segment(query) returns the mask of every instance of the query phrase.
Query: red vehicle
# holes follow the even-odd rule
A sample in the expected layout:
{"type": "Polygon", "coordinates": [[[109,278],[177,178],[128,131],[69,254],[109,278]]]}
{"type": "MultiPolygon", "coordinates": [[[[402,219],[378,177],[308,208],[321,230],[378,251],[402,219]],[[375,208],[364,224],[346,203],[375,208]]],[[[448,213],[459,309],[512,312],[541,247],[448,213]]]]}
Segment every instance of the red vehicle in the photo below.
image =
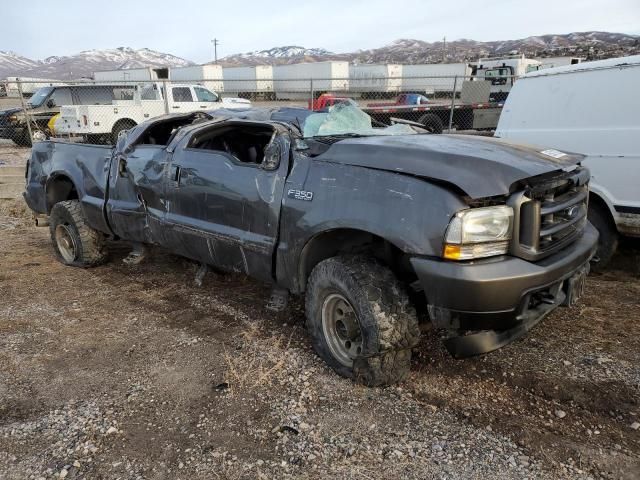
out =
{"type": "MultiPolygon", "coordinates": [[[[503,103],[486,102],[482,103],[454,103],[452,112],[450,101],[446,103],[434,103],[422,94],[400,94],[394,102],[384,103],[373,103],[361,108],[375,120],[387,125],[393,124],[392,119],[396,118],[413,121],[422,124],[425,128],[433,133],[441,133],[451,120],[452,127],[458,130],[492,130],[496,128],[503,103]]],[[[352,98],[336,96],[328,93],[319,96],[313,103],[309,102],[309,108],[315,111],[321,111],[336,104],[346,102],[354,102],[352,98]]]]}
{"type": "Polygon", "coordinates": [[[332,94],[327,93],[321,95],[312,102],[310,100],[308,103],[308,109],[315,111],[322,111],[334,105],[341,103],[347,103],[356,102],[354,100],[348,97],[342,97],[336,96],[332,94]]]}

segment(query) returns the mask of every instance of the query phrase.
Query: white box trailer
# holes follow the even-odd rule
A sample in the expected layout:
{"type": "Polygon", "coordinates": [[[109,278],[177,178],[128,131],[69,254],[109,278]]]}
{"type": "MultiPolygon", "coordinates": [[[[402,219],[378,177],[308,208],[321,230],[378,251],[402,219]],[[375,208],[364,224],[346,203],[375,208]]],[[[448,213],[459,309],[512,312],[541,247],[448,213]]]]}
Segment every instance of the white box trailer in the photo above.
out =
{"type": "Polygon", "coordinates": [[[563,57],[556,57],[536,58],[540,63],[540,69],[552,68],[557,67],[578,64],[582,62],[582,58],[578,57],[572,57],[567,56],[563,57]]]}
{"type": "Polygon", "coordinates": [[[458,77],[456,86],[456,90],[460,91],[464,78],[468,79],[472,72],[471,67],[466,63],[455,63],[451,64],[426,64],[402,65],[402,91],[420,93],[449,92],[454,90],[455,77],[458,77]]]}
{"type": "Polygon", "coordinates": [[[267,97],[271,97],[274,91],[273,72],[273,67],[269,65],[229,67],[223,68],[223,79],[225,92],[232,92],[237,94],[241,97],[251,98],[260,96],[267,97]]]}
{"type": "Polygon", "coordinates": [[[22,95],[25,97],[30,97],[37,90],[43,87],[61,85],[64,83],[57,80],[26,77],[8,77],[7,76],[5,86],[6,97],[19,98],[20,96],[20,90],[22,90],[22,95]]]}
{"type": "Polygon", "coordinates": [[[330,92],[347,92],[349,88],[349,63],[345,61],[324,61],[326,62],[304,63],[285,65],[280,65],[273,67],[274,88],[278,99],[292,100],[309,99],[312,88],[315,94],[330,92]]]}
{"type": "Polygon", "coordinates": [[[169,77],[169,67],[144,67],[140,68],[99,71],[94,72],[94,79],[101,82],[122,81],[152,81],[168,79],[169,77]]]}
{"type": "Polygon", "coordinates": [[[401,91],[402,85],[403,66],[398,64],[352,64],[349,68],[349,90],[352,92],[371,93],[375,92],[390,93],[397,93],[401,91]]]}
{"type": "Polygon", "coordinates": [[[220,93],[224,91],[223,78],[223,70],[222,66],[215,64],[200,65],[185,67],[171,68],[169,77],[171,81],[175,81],[199,84],[210,90],[220,93]]]}

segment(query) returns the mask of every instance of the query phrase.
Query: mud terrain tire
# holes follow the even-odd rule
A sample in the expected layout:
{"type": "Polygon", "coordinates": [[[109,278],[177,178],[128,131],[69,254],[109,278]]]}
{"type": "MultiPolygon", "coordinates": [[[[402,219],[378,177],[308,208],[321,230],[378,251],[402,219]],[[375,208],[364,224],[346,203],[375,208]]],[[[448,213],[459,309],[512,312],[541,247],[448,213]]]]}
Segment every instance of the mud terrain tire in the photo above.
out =
{"type": "Polygon", "coordinates": [[[369,386],[385,386],[399,382],[406,378],[410,368],[411,349],[417,345],[420,333],[416,313],[403,286],[388,268],[368,257],[355,255],[333,257],[320,262],[313,270],[308,281],[306,296],[306,323],[316,353],[339,374],[369,386]],[[357,352],[351,358],[351,362],[339,359],[332,344],[331,334],[327,333],[327,302],[333,298],[343,298],[352,309],[360,334],[357,352]]]}
{"type": "Polygon", "coordinates": [[[86,268],[95,266],[106,261],[105,238],[103,234],[89,227],[85,221],[81,206],[78,200],[68,200],[54,204],[49,219],[50,233],[54,251],[58,260],[67,265],[86,268]]]}

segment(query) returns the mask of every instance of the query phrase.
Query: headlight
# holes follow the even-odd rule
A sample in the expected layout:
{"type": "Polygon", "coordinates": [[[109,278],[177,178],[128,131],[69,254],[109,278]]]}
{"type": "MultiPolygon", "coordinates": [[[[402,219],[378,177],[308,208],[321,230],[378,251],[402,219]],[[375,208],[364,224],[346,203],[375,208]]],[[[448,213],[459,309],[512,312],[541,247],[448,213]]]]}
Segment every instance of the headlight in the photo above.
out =
{"type": "Polygon", "coordinates": [[[451,220],[446,233],[443,257],[450,260],[466,260],[504,254],[508,251],[512,230],[513,208],[506,206],[474,208],[458,212],[451,220]]]}
{"type": "Polygon", "coordinates": [[[18,118],[17,115],[10,115],[8,119],[10,123],[14,123],[18,122],[18,118]]]}

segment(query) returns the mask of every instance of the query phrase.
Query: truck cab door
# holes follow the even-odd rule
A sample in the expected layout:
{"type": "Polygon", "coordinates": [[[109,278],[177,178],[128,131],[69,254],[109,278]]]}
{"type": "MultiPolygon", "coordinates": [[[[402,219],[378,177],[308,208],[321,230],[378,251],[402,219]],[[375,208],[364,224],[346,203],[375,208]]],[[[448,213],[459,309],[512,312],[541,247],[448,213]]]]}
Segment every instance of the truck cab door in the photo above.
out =
{"type": "Polygon", "coordinates": [[[193,88],[195,96],[198,109],[203,110],[210,110],[215,109],[220,107],[221,105],[220,97],[215,93],[203,87],[199,86],[194,86],[193,88]]]}
{"type": "Polygon", "coordinates": [[[197,105],[195,97],[191,87],[187,86],[170,86],[168,89],[170,93],[169,97],[170,113],[181,113],[193,111],[197,109],[197,105]]]}
{"type": "Polygon", "coordinates": [[[290,153],[289,135],[284,128],[265,122],[224,121],[220,124],[206,126],[192,132],[183,139],[173,153],[166,190],[167,209],[165,234],[171,236],[171,249],[177,253],[204,263],[214,265],[224,270],[240,272],[268,282],[273,280],[272,261],[278,238],[280,212],[290,153]]]}
{"type": "Polygon", "coordinates": [[[106,207],[107,218],[112,231],[123,239],[137,242],[152,243],[159,243],[165,209],[163,198],[165,169],[167,164],[168,153],[163,145],[149,145],[142,144],[120,151],[115,149],[110,168],[108,196],[106,207]]]}

